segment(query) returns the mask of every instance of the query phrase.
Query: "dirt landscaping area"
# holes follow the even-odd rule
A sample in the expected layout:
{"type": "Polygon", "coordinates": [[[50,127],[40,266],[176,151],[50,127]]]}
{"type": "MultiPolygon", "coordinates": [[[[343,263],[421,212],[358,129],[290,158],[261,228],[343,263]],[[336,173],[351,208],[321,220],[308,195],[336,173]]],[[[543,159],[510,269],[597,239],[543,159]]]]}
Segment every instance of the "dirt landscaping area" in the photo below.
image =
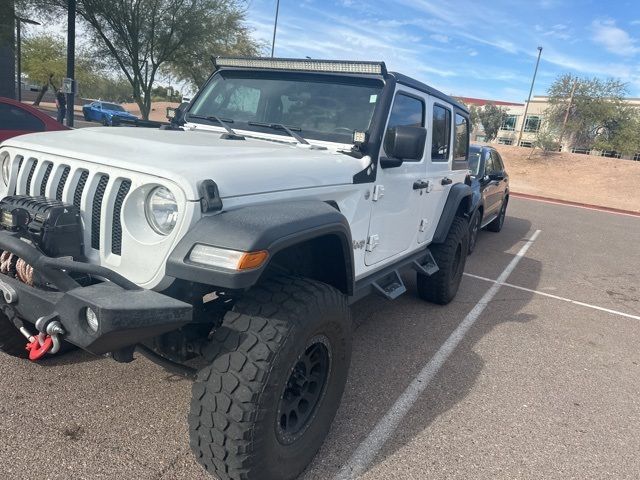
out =
{"type": "Polygon", "coordinates": [[[537,149],[532,153],[530,148],[500,145],[492,145],[498,150],[505,162],[510,178],[511,190],[515,192],[541,196],[562,200],[640,212],[640,162],[570,153],[555,153],[545,154],[537,149]]]}

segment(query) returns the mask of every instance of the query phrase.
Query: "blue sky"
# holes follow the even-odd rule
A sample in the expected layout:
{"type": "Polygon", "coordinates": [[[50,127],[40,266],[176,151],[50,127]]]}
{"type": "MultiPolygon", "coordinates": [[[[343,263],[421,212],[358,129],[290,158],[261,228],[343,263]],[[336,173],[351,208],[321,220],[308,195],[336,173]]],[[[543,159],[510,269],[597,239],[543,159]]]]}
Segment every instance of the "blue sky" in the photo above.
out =
{"type": "MultiPolygon", "coordinates": [[[[627,82],[630,96],[640,97],[640,1],[628,1],[496,0],[492,1],[452,0],[446,1],[418,0],[372,1],[356,0],[281,0],[275,56],[375,60],[384,60],[389,68],[413,76],[449,94],[522,102],[526,100],[537,53],[537,46],[544,47],[534,94],[544,94],[557,75],[568,72],[584,76],[615,77],[627,82]]],[[[252,0],[247,9],[248,22],[255,36],[270,47],[276,0],[252,0]]]]}

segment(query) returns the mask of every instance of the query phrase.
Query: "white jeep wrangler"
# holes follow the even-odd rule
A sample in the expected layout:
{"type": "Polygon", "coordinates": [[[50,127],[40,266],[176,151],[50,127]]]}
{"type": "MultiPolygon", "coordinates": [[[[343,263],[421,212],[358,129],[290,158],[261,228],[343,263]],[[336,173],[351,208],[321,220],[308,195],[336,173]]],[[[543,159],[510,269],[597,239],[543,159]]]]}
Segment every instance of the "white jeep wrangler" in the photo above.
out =
{"type": "Polygon", "coordinates": [[[215,58],[215,72],[188,107],[180,129],[96,128],[26,135],[6,141],[0,148],[0,299],[0,351],[37,360],[72,345],[128,363],[136,350],[175,372],[194,377],[192,404],[188,417],[191,447],[201,465],[222,479],[288,479],[296,477],[312,459],[327,434],[344,389],[350,362],[352,328],[349,304],[373,292],[393,300],[405,291],[401,271],[415,270],[420,297],[444,305],[456,295],[466,260],[471,192],[468,183],[469,118],[466,108],[451,98],[415,80],[386,70],[384,63],[274,59],[215,58]]]}

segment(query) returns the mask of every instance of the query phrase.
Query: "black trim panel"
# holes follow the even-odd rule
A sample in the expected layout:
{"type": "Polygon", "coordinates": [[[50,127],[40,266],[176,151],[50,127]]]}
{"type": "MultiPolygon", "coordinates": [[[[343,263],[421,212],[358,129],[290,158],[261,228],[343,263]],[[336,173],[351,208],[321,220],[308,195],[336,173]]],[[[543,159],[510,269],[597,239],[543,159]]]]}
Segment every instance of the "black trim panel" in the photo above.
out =
{"type": "Polygon", "coordinates": [[[320,201],[305,200],[270,204],[254,205],[203,218],[183,237],[169,257],[166,269],[167,275],[177,278],[229,289],[243,289],[254,285],[268,265],[256,269],[240,272],[198,264],[190,261],[188,257],[195,244],[203,244],[238,251],[251,251],[268,250],[271,260],[278,251],[302,242],[326,235],[336,235],[342,244],[347,280],[347,293],[351,294],[353,290],[354,274],[353,250],[350,228],[344,215],[327,203],[320,201]]]}
{"type": "Polygon", "coordinates": [[[451,225],[461,203],[467,198],[469,199],[465,214],[469,215],[469,210],[471,203],[472,192],[470,187],[463,183],[457,183],[452,186],[450,190],[433,238],[432,243],[440,243],[444,242],[449,231],[451,225]]]}

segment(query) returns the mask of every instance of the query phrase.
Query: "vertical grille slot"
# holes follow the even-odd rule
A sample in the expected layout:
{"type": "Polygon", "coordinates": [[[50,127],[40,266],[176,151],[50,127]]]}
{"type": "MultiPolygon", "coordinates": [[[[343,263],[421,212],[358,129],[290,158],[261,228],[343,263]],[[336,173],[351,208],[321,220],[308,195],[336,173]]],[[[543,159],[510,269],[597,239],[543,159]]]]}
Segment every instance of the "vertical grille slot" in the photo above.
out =
{"type": "Polygon", "coordinates": [[[47,183],[50,175],[53,168],[53,163],[49,162],[48,162],[40,187],[40,196],[45,196],[47,183]]]}
{"type": "Polygon", "coordinates": [[[64,168],[57,186],[56,193],[56,200],[61,201],[62,199],[64,189],[70,170],[70,166],[69,168],[68,166],[64,168]]]}
{"type": "Polygon", "coordinates": [[[12,194],[14,195],[17,193],[18,183],[18,177],[24,160],[23,156],[20,155],[16,158],[19,158],[18,165],[16,171],[15,177],[16,181],[12,194]]]}
{"type": "Polygon", "coordinates": [[[121,208],[122,209],[123,202],[131,187],[131,180],[123,180],[120,185],[114,202],[112,228],[112,244],[111,249],[113,254],[121,255],[122,241],[121,208]]]}
{"type": "Polygon", "coordinates": [[[88,171],[84,170],[81,175],[76,186],[73,198],[73,203],[77,208],[81,208],[81,203],[82,195],[88,176],[88,171]]]}
{"type": "Polygon", "coordinates": [[[32,162],[31,167],[27,178],[26,185],[26,195],[31,195],[30,190],[32,178],[39,160],[33,158],[33,164],[32,162]]]}
{"type": "Polygon", "coordinates": [[[93,199],[91,221],[91,245],[93,249],[100,250],[100,224],[102,203],[104,195],[109,179],[109,175],[101,175],[96,188],[95,194],[93,199]]]}

